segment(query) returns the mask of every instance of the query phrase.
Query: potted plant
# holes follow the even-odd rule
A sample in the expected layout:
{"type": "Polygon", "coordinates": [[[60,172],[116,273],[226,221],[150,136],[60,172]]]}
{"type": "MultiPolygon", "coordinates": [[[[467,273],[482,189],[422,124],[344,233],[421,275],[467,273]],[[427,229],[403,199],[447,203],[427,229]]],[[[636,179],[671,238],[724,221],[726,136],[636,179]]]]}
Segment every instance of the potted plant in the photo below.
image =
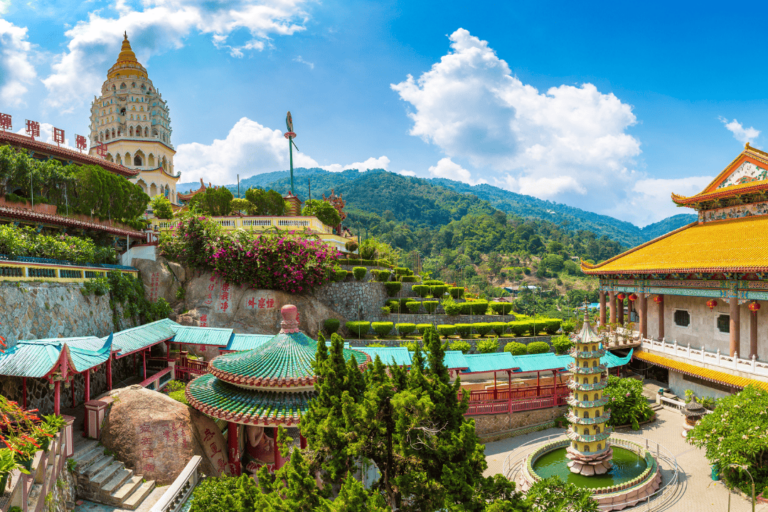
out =
{"type": "Polygon", "coordinates": [[[32,463],[36,452],[41,449],[40,444],[31,436],[22,433],[17,436],[6,438],[5,442],[8,447],[14,452],[15,458],[20,465],[24,467],[27,471],[31,470],[32,463]]]}
{"type": "Polygon", "coordinates": [[[8,479],[12,471],[16,469],[20,470],[22,473],[29,474],[28,470],[21,466],[17,461],[12,450],[6,448],[4,449],[0,449],[0,495],[3,493],[6,487],[8,479]]]}

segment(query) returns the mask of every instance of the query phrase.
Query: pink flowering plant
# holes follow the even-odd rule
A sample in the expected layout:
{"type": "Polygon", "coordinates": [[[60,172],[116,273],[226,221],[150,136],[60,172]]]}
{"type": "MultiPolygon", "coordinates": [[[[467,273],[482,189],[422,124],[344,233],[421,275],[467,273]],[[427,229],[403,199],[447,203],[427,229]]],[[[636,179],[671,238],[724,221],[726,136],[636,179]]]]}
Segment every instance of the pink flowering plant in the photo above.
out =
{"type": "Polygon", "coordinates": [[[652,418],[653,413],[643,393],[642,381],[634,379],[609,376],[607,386],[604,391],[604,395],[610,398],[606,408],[611,415],[608,424],[614,426],[631,425],[634,430],[639,429],[639,423],[652,418]]]}
{"type": "Polygon", "coordinates": [[[230,233],[223,233],[220,226],[202,216],[197,215],[181,219],[175,234],[161,238],[160,252],[168,258],[184,263],[193,268],[211,271],[226,282],[233,284],[296,293],[306,292],[327,282],[341,254],[331,247],[307,233],[255,232],[240,230],[230,233]]]}

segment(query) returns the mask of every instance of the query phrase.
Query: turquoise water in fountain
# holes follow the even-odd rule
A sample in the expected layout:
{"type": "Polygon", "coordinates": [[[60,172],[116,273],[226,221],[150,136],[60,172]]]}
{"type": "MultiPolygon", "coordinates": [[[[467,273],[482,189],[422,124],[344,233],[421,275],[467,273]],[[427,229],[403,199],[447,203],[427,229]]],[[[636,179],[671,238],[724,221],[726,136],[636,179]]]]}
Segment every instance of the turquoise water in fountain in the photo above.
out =
{"type": "Polygon", "coordinates": [[[608,473],[601,475],[586,476],[572,473],[567,465],[570,461],[566,456],[566,448],[556,449],[541,456],[532,465],[535,473],[542,478],[558,476],[564,481],[578,485],[579,487],[590,488],[608,487],[626,482],[638,476],[646,469],[647,465],[644,458],[629,450],[613,445],[613,467],[608,473]]]}

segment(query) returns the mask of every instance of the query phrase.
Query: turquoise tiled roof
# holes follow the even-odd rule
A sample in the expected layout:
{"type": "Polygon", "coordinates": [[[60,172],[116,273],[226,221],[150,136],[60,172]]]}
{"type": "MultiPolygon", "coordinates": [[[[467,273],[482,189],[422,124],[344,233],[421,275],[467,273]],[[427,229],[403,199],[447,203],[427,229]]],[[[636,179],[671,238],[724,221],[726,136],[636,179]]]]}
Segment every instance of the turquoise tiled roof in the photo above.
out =
{"type": "Polygon", "coordinates": [[[251,334],[235,334],[230,338],[228,346],[222,350],[231,351],[243,351],[255,349],[275,336],[271,335],[251,334]]]}
{"type": "Polygon", "coordinates": [[[466,373],[497,371],[514,369],[519,366],[510,352],[497,352],[497,353],[479,354],[468,354],[464,356],[467,363],[467,368],[466,373]]]}
{"type": "Polygon", "coordinates": [[[35,378],[41,378],[49,374],[58,364],[62,351],[65,350],[68,363],[72,370],[79,373],[99,365],[107,361],[109,357],[112,340],[109,336],[104,340],[94,337],[81,337],[77,338],[64,338],[33,340],[22,340],[0,355],[0,375],[35,378]]]}
{"type": "Polygon", "coordinates": [[[449,369],[464,369],[470,367],[467,361],[464,353],[460,351],[445,351],[444,362],[445,366],[449,369]]]}
{"type": "Polygon", "coordinates": [[[392,365],[409,367],[412,363],[412,353],[405,347],[360,347],[356,349],[367,354],[374,360],[378,355],[383,365],[392,365]]]}
{"type": "Polygon", "coordinates": [[[167,340],[173,337],[175,333],[174,328],[181,326],[169,319],[163,319],[147,324],[124,330],[113,334],[114,338],[112,347],[114,352],[119,352],[118,357],[149,347],[159,342],[167,340]]]}
{"type": "Polygon", "coordinates": [[[307,411],[309,402],[314,395],[314,391],[296,392],[255,390],[240,388],[222,381],[211,374],[206,374],[194,380],[187,386],[185,394],[191,406],[208,415],[228,421],[253,424],[270,425],[290,425],[299,423],[301,416],[307,411]]]}
{"type": "Polygon", "coordinates": [[[203,345],[225,347],[229,345],[233,333],[233,329],[203,327],[181,326],[177,324],[177,327],[174,327],[175,332],[174,343],[180,343],[198,345],[203,345]]]}

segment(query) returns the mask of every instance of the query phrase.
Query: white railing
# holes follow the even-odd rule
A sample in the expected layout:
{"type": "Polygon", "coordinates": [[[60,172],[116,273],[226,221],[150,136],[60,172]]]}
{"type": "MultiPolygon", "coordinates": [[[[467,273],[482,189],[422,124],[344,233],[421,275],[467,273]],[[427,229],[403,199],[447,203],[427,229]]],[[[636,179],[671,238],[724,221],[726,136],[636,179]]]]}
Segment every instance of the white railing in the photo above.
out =
{"type": "Polygon", "coordinates": [[[754,355],[749,359],[739,358],[737,353],[732,356],[721,354],[720,349],[716,351],[708,351],[704,348],[692,348],[690,344],[684,345],[680,345],[675,341],[671,343],[664,341],[653,340],[644,338],[642,341],[642,349],[667,354],[694,362],[702,363],[727,370],[738,371],[760,376],[768,377],[768,363],[762,361],[758,361],[754,355]]]}
{"type": "Polygon", "coordinates": [[[150,512],[176,512],[182,509],[189,498],[200,479],[198,469],[202,461],[202,457],[197,455],[192,457],[188,463],[179,475],[155,504],[151,507],[150,512]]]}
{"type": "MultiPolygon", "coordinates": [[[[306,229],[310,230],[316,233],[327,234],[333,234],[333,228],[325,225],[320,220],[313,216],[288,217],[284,216],[279,217],[257,216],[229,217],[220,216],[210,218],[226,229],[235,229],[240,228],[262,230],[264,229],[275,228],[279,230],[291,230],[302,231],[306,229]]],[[[161,222],[153,218],[153,226],[155,230],[163,231],[176,229],[178,222],[161,222]]]]}

